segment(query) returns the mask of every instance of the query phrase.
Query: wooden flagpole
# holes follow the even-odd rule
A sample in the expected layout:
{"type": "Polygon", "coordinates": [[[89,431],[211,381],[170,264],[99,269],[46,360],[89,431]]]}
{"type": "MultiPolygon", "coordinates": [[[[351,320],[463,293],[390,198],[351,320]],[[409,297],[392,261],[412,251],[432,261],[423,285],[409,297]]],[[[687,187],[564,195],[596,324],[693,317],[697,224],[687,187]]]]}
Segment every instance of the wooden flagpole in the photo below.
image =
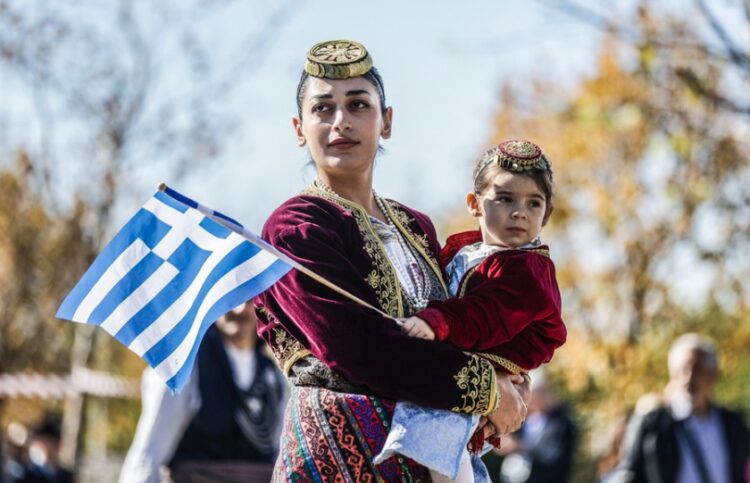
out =
{"type": "MultiPolygon", "coordinates": [[[[402,325],[402,322],[344,289],[333,283],[292,259],[287,255],[283,253],[255,234],[241,226],[215,215],[214,211],[196,202],[199,211],[210,218],[243,237],[255,245],[264,250],[269,252],[294,268],[316,281],[364,307],[368,308],[375,311],[382,316],[394,320],[398,325],[402,325]]],[[[167,187],[163,182],[158,188],[162,191],[166,191],[167,187]]]]}

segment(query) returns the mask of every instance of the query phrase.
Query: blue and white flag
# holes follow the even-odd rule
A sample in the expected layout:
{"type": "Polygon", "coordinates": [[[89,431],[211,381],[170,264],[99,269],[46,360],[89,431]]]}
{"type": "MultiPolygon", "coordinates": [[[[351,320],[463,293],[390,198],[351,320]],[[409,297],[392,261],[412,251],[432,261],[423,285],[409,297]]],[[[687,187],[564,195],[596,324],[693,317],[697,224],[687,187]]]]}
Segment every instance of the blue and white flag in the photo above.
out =
{"type": "Polygon", "coordinates": [[[141,357],[154,369],[173,391],[179,390],[187,382],[201,341],[206,331],[217,318],[268,288],[292,268],[291,261],[229,217],[213,211],[174,191],[163,186],[129,221],[103,250],[63,302],[57,313],[58,318],[100,326],[141,357]]]}

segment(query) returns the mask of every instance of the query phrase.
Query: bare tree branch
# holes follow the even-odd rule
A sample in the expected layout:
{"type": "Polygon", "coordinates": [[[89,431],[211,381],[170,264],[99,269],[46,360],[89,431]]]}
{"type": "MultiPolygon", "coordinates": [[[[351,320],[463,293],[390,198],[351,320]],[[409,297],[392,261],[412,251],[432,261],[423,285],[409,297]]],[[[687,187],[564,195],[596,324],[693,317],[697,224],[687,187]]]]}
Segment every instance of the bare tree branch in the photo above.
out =
{"type": "Polygon", "coordinates": [[[51,166],[55,164],[56,158],[52,144],[52,140],[55,134],[55,129],[51,111],[48,106],[46,97],[43,91],[43,80],[37,78],[32,87],[33,93],[34,105],[37,112],[40,123],[40,128],[39,139],[41,151],[42,162],[37,164],[37,177],[41,185],[40,193],[44,196],[52,196],[51,181],[52,177],[51,172],[51,166]]]}
{"type": "Polygon", "coordinates": [[[125,113],[122,119],[122,138],[121,140],[124,144],[128,129],[141,112],[147,95],[151,74],[150,53],[146,45],[141,32],[133,17],[132,6],[132,2],[125,0],[121,0],[120,5],[120,23],[123,33],[129,42],[132,53],[137,63],[138,76],[136,77],[138,84],[131,101],[125,109],[125,113]]]}
{"type": "Polygon", "coordinates": [[[578,20],[598,28],[607,27],[612,25],[611,19],[591,8],[568,1],[564,0],[557,1],[547,0],[534,0],[539,4],[545,7],[558,11],[578,20]]]}
{"type": "MultiPolygon", "coordinates": [[[[168,45],[169,55],[189,59],[196,53],[162,40],[168,34],[190,33],[195,26],[191,22],[177,28],[169,22],[160,22],[166,26],[155,32],[137,1],[109,0],[117,9],[97,7],[116,14],[96,19],[95,24],[87,24],[93,3],[65,2],[65,6],[45,6],[32,13],[13,2],[0,1],[0,77],[7,71],[22,81],[18,95],[28,97],[31,115],[39,120],[41,135],[30,147],[20,145],[26,141],[11,140],[6,150],[19,153],[19,173],[0,170],[0,225],[14,227],[0,239],[0,261],[0,367],[26,367],[32,361],[44,369],[65,370],[71,365],[86,366],[89,362],[92,342],[85,326],[79,326],[71,349],[73,329],[61,330],[53,315],[63,291],[91,260],[111,227],[114,206],[130,188],[128,184],[128,162],[143,149],[172,167],[185,158],[205,159],[204,145],[217,149],[224,140],[220,128],[229,116],[220,101],[237,85],[237,78],[251,76],[265,60],[280,29],[295,15],[300,0],[277,1],[266,22],[250,33],[236,63],[216,71],[215,77],[208,66],[184,97],[170,99],[172,92],[165,93],[170,80],[160,76],[168,67],[154,61],[161,45],[168,45]],[[63,189],[52,190],[58,174],[74,170],[81,184],[63,189]],[[23,203],[28,204],[22,223],[14,222],[23,203]],[[49,333],[59,334],[51,343],[49,333]],[[71,140],[61,138],[72,132],[71,140]]],[[[66,409],[66,458],[74,462],[77,449],[75,442],[86,405],[78,404],[66,409]]],[[[159,3],[165,14],[185,12],[192,8],[175,1],[159,3]]]]}
{"type": "MultiPolygon", "coordinates": [[[[570,1],[535,0],[541,5],[565,14],[572,18],[611,35],[617,39],[629,44],[636,45],[642,44],[645,40],[641,33],[621,23],[618,24],[615,20],[588,7],[570,1]]],[[[727,62],[732,62],[732,58],[726,53],[717,51],[704,44],[696,42],[679,41],[655,37],[647,39],[649,45],[666,50],[674,50],[681,49],[693,51],[700,54],[706,55],[714,59],[727,62]]],[[[749,5],[750,0],[745,0],[749,5]]]]}
{"type": "Polygon", "coordinates": [[[700,96],[714,103],[719,107],[735,113],[750,116],[750,105],[746,106],[742,106],[720,94],[714,90],[707,87],[690,68],[677,68],[674,73],[694,92],[700,96]]]}
{"type": "MultiPolygon", "coordinates": [[[[704,0],[695,0],[696,4],[706,20],[722,43],[730,58],[736,65],[750,72],[750,56],[739,48],[719,20],[716,17],[706,4],[704,0]]],[[[747,7],[747,3],[744,5],[747,7]]]]}
{"type": "Polygon", "coordinates": [[[214,96],[225,97],[240,84],[235,80],[243,77],[249,71],[260,68],[265,61],[270,51],[270,47],[276,34],[294,17],[293,13],[299,10],[299,4],[303,0],[285,0],[270,16],[263,29],[256,33],[252,39],[248,39],[244,48],[245,56],[231,68],[227,72],[218,83],[211,88],[214,96]]]}

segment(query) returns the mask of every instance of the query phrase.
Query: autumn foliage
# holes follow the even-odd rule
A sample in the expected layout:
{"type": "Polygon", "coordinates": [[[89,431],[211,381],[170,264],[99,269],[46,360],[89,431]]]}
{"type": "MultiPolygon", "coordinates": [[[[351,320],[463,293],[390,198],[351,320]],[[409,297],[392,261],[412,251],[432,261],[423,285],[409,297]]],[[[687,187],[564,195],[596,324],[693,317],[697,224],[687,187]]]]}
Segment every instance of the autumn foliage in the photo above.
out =
{"type": "MultiPolygon", "coordinates": [[[[584,433],[578,482],[592,477],[599,437],[645,393],[660,395],[667,380],[667,349],[677,335],[693,330],[713,337],[719,348],[723,374],[716,398],[729,405],[750,410],[750,257],[750,107],[743,95],[750,84],[750,51],[738,57],[722,51],[722,43],[705,34],[705,17],[657,15],[645,1],[632,19],[608,23],[594,72],[571,87],[562,87],[542,72],[501,85],[494,131],[486,146],[511,138],[525,138],[539,143],[552,161],[556,185],[555,213],[543,234],[555,260],[564,300],[564,312],[570,339],[556,355],[549,369],[577,413],[584,433]]],[[[466,218],[456,217],[447,225],[462,225],[466,218]]]]}

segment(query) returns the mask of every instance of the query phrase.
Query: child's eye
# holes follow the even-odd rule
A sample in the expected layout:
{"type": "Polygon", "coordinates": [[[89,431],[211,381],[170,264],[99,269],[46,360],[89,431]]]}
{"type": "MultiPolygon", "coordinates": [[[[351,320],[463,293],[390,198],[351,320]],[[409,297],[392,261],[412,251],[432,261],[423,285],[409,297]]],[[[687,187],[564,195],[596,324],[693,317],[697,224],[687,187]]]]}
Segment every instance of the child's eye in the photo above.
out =
{"type": "Polygon", "coordinates": [[[542,204],[541,202],[537,200],[534,200],[529,203],[531,207],[538,208],[542,206],[542,204]]]}
{"type": "Polygon", "coordinates": [[[512,202],[512,199],[510,197],[506,196],[501,196],[497,198],[496,201],[503,203],[508,203],[512,202]]]}

